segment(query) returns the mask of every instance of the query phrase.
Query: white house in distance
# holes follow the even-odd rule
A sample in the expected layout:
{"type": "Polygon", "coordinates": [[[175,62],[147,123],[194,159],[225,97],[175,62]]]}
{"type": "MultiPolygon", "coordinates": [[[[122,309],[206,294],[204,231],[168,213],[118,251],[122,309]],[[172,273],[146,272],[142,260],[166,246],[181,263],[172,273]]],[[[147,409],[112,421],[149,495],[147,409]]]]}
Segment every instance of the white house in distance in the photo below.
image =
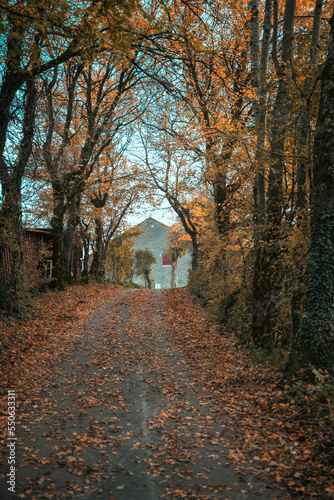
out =
{"type": "MultiPolygon", "coordinates": [[[[152,283],[152,287],[159,288],[171,288],[171,273],[172,263],[165,253],[167,246],[167,236],[170,228],[166,225],[150,217],[134,227],[136,228],[145,231],[134,239],[134,250],[142,250],[149,249],[156,259],[157,263],[152,265],[151,279],[152,283]]],[[[188,280],[188,272],[191,266],[191,256],[189,252],[178,259],[177,266],[176,286],[181,287],[186,285],[188,280]]],[[[144,286],[144,281],[142,277],[134,275],[133,281],[144,286]]]]}

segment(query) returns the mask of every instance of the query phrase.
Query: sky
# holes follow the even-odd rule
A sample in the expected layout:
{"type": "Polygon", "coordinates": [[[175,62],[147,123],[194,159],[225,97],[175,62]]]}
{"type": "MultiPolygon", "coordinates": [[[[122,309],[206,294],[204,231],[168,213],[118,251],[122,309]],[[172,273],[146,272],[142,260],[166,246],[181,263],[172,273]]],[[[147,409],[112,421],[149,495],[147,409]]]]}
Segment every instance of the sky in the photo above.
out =
{"type": "Polygon", "coordinates": [[[136,211],[136,213],[128,217],[127,220],[129,225],[133,226],[138,224],[149,217],[153,218],[158,221],[163,223],[168,226],[172,226],[177,220],[176,216],[172,209],[171,209],[166,201],[162,206],[157,208],[149,205],[143,205],[141,209],[136,211]]]}
{"type": "MultiPolygon", "coordinates": [[[[126,222],[128,227],[132,227],[140,223],[144,220],[150,217],[168,226],[172,226],[177,221],[177,217],[175,213],[171,208],[166,199],[157,206],[152,205],[148,203],[142,203],[140,207],[134,210],[134,213],[126,217],[126,222]]],[[[42,218],[38,222],[35,218],[36,214],[34,213],[33,217],[34,221],[31,221],[31,216],[27,210],[29,207],[31,199],[31,192],[30,194],[23,189],[23,221],[24,226],[29,227],[33,226],[40,227],[49,227],[49,224],[42,218]]],[[[33,192],[33,197],[40,192],[38,189],[33,192]]],[[[40,189],[43,190],[43,185],[40,189]]],[[[27,186],[24,184],[23,188],[27,186]]],[[[1,188],[0,190],[0,197],[1,195],[1,188]]]]}

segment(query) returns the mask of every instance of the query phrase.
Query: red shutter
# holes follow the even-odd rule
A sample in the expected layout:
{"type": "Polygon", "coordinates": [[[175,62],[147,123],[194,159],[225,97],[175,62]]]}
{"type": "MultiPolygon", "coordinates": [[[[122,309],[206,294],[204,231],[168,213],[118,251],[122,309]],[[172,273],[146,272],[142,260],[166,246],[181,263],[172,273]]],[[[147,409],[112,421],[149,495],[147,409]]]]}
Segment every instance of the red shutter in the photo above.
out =
{"type": "Polygon", "coordinates": [[[165,266],[170,266],[172,265],[172,261],[170,259],[166,254],[162,254],[162,265],[165,266]]]}

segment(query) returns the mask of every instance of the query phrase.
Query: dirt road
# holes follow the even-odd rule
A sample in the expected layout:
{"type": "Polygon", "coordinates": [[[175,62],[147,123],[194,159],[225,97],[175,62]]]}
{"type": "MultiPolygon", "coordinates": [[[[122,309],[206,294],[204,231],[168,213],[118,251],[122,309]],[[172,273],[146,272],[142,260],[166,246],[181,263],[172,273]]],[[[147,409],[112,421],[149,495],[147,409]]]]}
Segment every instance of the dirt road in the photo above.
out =
{"type": "MultiPolygon", "coordinates": [[[[235,464],[230,458],[228,445],[229,429],[224,416],[217,412],[213,396],[194,381],[191,366],[179,347],[173,340],[173,324],[164,307],[164,291],[130,290],[118,290],[109,297],[84,324],[59,337],[55,335],[53,355],[49,357],[36,389],[36,398],[19,417],[18,425],[16,491],[12,493],[8,491],[5,476],[0,483],[0,498],[55,499],[149,500],[187,498],[192,499],[246,499],[267,500],[290,497],[253,476],[253,467],[245,460],[235,464]]],[[[36,371],[41,360],[36,352],[36,371]]],[[[6,473],[7,463],[1,472],[6,473]]]]}

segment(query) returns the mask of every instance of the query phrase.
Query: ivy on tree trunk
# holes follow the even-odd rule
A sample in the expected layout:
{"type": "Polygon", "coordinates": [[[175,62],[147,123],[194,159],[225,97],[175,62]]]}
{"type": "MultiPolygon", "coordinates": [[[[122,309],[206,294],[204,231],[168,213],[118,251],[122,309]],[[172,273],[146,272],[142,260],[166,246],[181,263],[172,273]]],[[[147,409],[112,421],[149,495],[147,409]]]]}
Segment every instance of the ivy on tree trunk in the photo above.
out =
{"type": "Polygon", "coordinates": [[[318,368],[333,369],[334,361],[334,13],[330,21],[331,27],[331,33],[327,59],[322,74],[321,82],[322,86],[320,104],[314,144],[313,175],[313,182],[311,192],[311,236],[309,256],[310,272],[308,295],[300,330],[293,340],[287,375],[289,379],[300,368],[318,368]]]}

